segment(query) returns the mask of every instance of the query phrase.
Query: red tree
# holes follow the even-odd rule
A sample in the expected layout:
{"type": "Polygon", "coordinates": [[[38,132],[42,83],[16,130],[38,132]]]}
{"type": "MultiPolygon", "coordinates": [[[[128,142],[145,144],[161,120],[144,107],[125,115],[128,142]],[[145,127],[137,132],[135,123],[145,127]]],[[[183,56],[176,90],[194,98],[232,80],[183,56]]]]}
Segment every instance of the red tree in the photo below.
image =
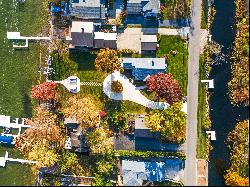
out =
{"type": "Polygon", "coordinates": [[[172,74],[170,74],[158,73],[158,74],[151,76],[147,79],[147,86],[150,91],[155,91],[159,97],[164,98],[168,104],[169,103],[171,105],[175,102],[181,100],[182,96],[182,91],[180,86],[177,80],[174,80],[172,74]]]}
{"type": "Polygon", "coordinates": [[[44,83],[43,83],[39,85],[33,86],[32,89],[31,94],[32,98],[43,101],[53,100],[55,99],[56,91],[56,83],[50,82],[46,82],[44,83]]]}

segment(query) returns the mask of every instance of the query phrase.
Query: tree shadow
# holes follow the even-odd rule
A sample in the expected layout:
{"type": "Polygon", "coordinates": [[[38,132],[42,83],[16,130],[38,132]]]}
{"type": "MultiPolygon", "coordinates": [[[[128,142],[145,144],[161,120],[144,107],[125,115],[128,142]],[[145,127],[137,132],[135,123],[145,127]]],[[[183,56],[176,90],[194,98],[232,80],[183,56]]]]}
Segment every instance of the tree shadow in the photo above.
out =
{"type": "Polygon", "coordinates": [[[23,107],[23,115],[25,115],[21,117],[27,118],[32,117],[32,105],[30,96],[26,93],[23,95],[22,101],[23,107]]]}

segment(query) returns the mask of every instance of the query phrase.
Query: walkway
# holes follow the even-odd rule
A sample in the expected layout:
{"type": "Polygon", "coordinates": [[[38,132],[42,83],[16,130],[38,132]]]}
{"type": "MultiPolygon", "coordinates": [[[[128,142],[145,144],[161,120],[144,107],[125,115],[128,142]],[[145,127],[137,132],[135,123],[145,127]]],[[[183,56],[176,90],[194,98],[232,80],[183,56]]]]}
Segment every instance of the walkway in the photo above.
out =
{"type": "Polygon", "coordinates": [[[189,41],[189,53],[188,76],[188,91],[187,95],[188,107],[187,121],[186,138],[186,154],[187,158],[185,162],[185,166],[184,185],[187,186],[197,186],[197,165],[196,158],[197,136],[197,119],[198,97],[198,93],[199,71],[199,66],[200,44],[200,34],[201,12],[202,7],[201,4],[201,0],[192,0],[192,4],[191,11],[192,20],[190,28],[189,41]]]}
{"type": "MultiPolygon", "coordinates": [[[[119,74],[121,73],[117,71],[111,74],[106,77],[103,83],[103,90],[106,95],[110,98],[116,100],[128,100],[139,104],[146,107],[153,109],[165,109],[169,107],[170,106],[168,103],[164,102],[155,102],[148,99],[143,95],[140,92],[129,80],[125,75],[119,74]],[[123,87],[123,92],[121,93],[116,93],[111,91],[111,82],[113,81],[117,81],[117,80],[122,83],[123,87]]],[[[183,107],[183,111],[186,112],[186,105],[184,102],[183,107]]]]}
{"type": "Polygon", "coordinates": [[[92,86],[101,87],[103,84],[102,83],[92,82],[81,82],[81,86],[92,86]]]}

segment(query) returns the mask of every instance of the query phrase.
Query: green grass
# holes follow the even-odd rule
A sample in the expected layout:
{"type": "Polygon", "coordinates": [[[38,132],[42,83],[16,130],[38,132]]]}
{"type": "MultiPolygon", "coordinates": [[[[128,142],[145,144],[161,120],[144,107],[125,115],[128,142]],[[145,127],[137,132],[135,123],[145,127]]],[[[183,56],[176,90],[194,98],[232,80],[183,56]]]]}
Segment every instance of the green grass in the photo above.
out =
{"type": "Polygon", "coordinates": [[[157,52],[157,57],[162,57],[165,55],[169,54],[169,56],[167,60],[167,73],[171,73],[174,77],[177,81],[178,80],[182,88],[184,95],[188,94],[187,93],[188,70],[188,50],[184,42],[181,38],[180,36],[161,36],[161,38],[159,44],[160,48],[157,52]],[[175,55],[170,54],[171,49],[173,51],[177,51],[177,54],[175,55]]]}
{"type": "Polygon", "coordinates": [[[13,1],[0,0],[1,5],[0,30],[0,60],[1,64],[0,73],[0,114],[10,115],[16,117],[30,117],[32,113],[30,94],[30,90],[32,85],[37,83],[39,76],[38,72],[40,60],[39,58],[41,49],[42,55],[45,47],[43,47],[37,43],[29,42],[29,49],[14,50],[12,46],[12,42],[8,41],[6,37],[6,31],[20,31],[22,36],[36,36],[38,33],[43,32],[42,27],[46,18],[42,12],[42,1],[37,1],[27,0],[24,5],[19,8],[13,9],[13,1]]]}
{"type": "Polygon", "coordinates": [[[201,29],[207,29],[208,25],[208,0],[202,0],[202,10],[201,25],[201,29]]]}
{"type": "MultiPolygon", "coordinates": [[[[206,135],[204,125],[204,120],[206,112],[206,85],[203,83],[202,83],[199,81],[199,87],[198,91],[199,95],[198,100],[198,111],[197,115],[198,125],[198,133],[197,152],[197,158],[205,159],[206,157],[206,135]]],[[[206,78],[205,66],[204,57],[205,56],[201,55],[200,62],[199,73],[200,71],[200,78],[199,80],[201,80],[206,78]]]]}
{"type": "MultiPolygon", "coordinates": [[[[6,167],[4,168],[0,167],[0,186],[31,186],[35,185],[35,182],[36,178],[32,173],[30,168],[29,165],[25,165],[11,162],[7,162],[6,167]]],[[[5,151],[8,151],[9,155],[9,157],[14,158],[22,158],[22,157],[17,151],[13,151],[13,148],[11,147],[7,147],[0,145],[0,157],[4,156],[5,155],[5,151]]]]}
{"type": "MultiPolygon", "coordinates": [[[[7,31],[20,31],[22,36],[35,36],[39,33],[45,32],[47,34],[43,28],[45,27],[47,18],[46,10],[43,6],[43,1],[26,0],[25,4],[19,7],[13,6],[13,1],[0,0],[0,10],[1,14],[0,19],[0,60],[1,64],[0,73],[0,114],[9,115],[15,117],[32,117],[32,103],[30,95],[31,86],[38,83],[39,77],[40,49],[42,55],[41,62],[44,62],[44,53],[46,48],[44,45],[37,43],[29,42],[29,49],[14,50],[11,42],[7,40],[6,35],[7,31]]],[[[9,185],[7,186],[24,185],[34,185],[34,176],[31,176],[30,166],[26,165],[22,165],[14,163],[7,163],[6,168],[0,168],[0,186],[9,185]]],[[[17,158],[13,148],[8,148],[0,146],[0,156],[4,156],[7,149],[11,157],[17,158]]]]}

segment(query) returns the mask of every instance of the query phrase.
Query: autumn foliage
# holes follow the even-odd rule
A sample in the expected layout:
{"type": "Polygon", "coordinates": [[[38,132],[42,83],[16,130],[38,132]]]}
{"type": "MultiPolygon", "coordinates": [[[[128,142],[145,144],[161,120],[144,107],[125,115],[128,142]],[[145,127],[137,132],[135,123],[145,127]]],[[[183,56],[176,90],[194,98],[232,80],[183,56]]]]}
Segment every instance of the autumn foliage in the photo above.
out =
{"type": "Polygon", "coordinates": [[[40,84],[33,87],[32,88],[31,94],[32,98],[42,101],[45,101],[54,100],[56,95],[56,83],[50,82],[47,82],[40,84]]]}
{"type": "Polygon", "coordinates": [[[112,73],[116,70],[120,70],[121,69],[121,65],[118,56],[118,52],[112,49],[101,49],[97,55],[97,58],[95,60],[95,66],[98,71],[104,71],[102,72],[112,73]]]}
{"type": "Polygon", "coordinates": [[[229,172],[224,176],[226,185],[231,186],[249,186],[249,180],[248,178],[244,178],[240,176],[237,172],[230,172],[232,171],[229,172]]]}
{"type": "Polygon", "coordinates": [[[150,91],[155,91],[159,97],[160,97],[166,100],[166,102],[170,104],[171,105],[176,102],[181,100],[183,95],[182,92],[181,88],[178,81],[173,79],[173,78],[172,74],[168,74],[158,73],[158,74],[151,76],[147,79],[147,86],[150,91]]]}

